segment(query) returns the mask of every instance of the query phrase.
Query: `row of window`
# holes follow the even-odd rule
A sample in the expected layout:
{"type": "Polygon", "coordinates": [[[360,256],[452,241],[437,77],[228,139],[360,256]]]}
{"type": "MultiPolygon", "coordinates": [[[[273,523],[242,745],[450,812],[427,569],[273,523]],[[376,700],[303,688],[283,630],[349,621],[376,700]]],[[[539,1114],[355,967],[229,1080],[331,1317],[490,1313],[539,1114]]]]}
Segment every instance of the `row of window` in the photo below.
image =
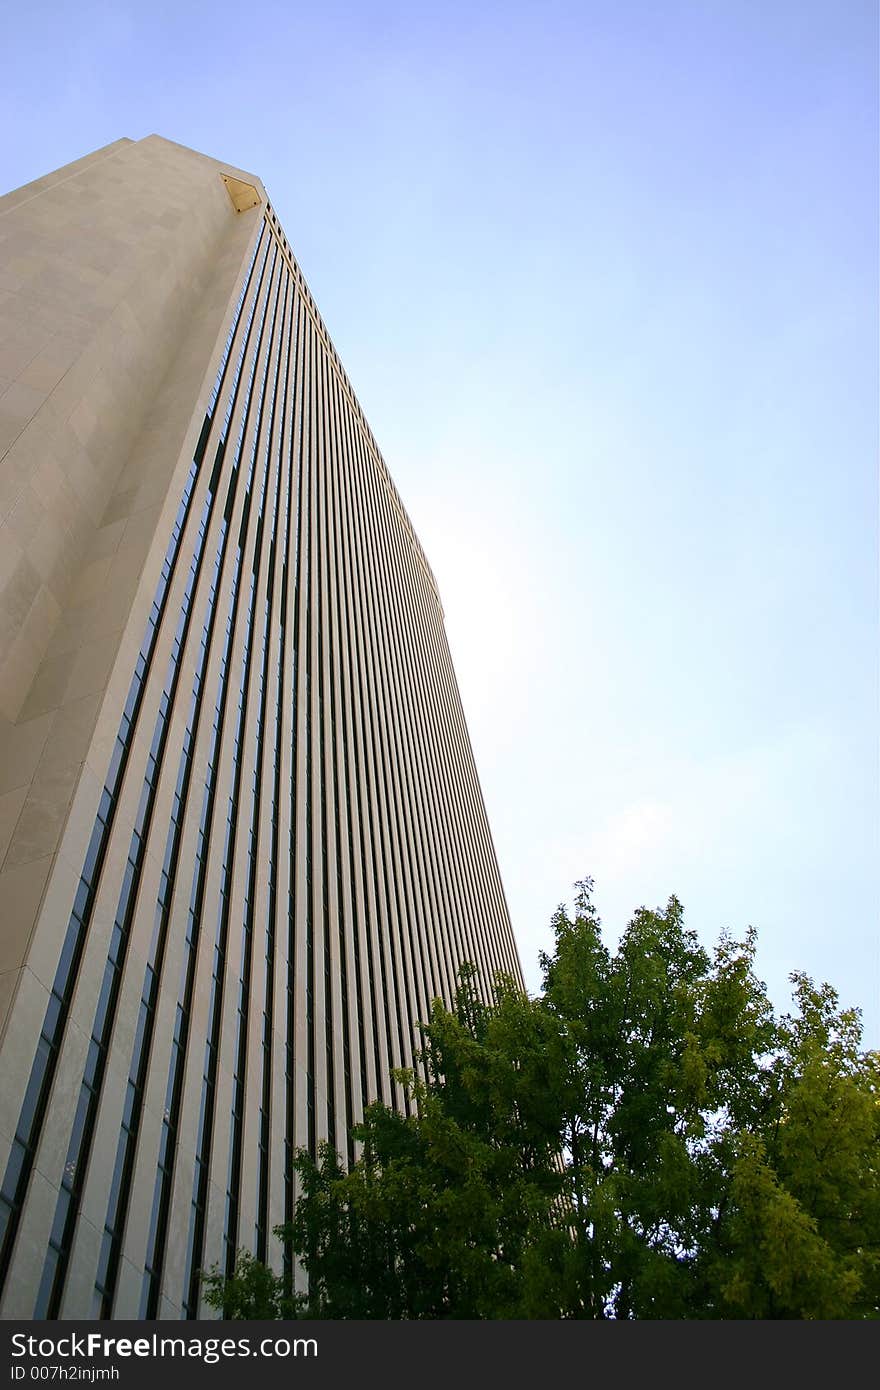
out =
{"type": "MultiPolygon", "coordinates": [[[[57,1317],[86,1167],[88,1161],[130,935],[130,931],[170,717],[180,673],[180,659],[190,623],[193,595],[201,567],[206,531],[211,512],[210,494],[204,503],[155,724],[133,828],[109,947],[90,1038],[86,1068],[82,1082],[34,1314],[36,1318],[57,1317]]],[[[152,993],[152,980],[146,986],[152,993]]]]}
{"type": "MultiPolygon", "coordinates": [[[[425,619],[430,617],[434,605],[423,602],[417,604],[415,612],[410,608],[409,622],[404,611],[403,622],[399,621],[401,615],[387,605],[385,595],[392,587],[396,592],[398,606],[407,602],[401,579],[400,554],[396,560],[389,563],[385,571],[385,583],[372,584],[366,612],[372,606],[385,609],[385,622],[378,626],[397,637],[387,644],[375,668],[384,676],[396,668],[400,652],[425,626],[425,619]]],[[[361,470],[361,477],[372,478],[374,487],[372,508],[362,491],[353,514],[359,519],[368,518],[363,535],[363,544],[356,541],[349,553],[346,569],[357,567],[359,556],[371,550],[387,551],[393,537],[397,542],[399,552],[401,535],[400,528],[394,525],[395,517],[389,517],[387,507],[382,508],[385,498],[384,489],[375,487],[375,473],[373,469],[361,470]]],[[[413,721],[412,712],[400,709],[398,693],[394,698],[394,708],[389,712],[386,707],[385,725],[398,745],[396,749],[385,744],[381,751],[384,767],[396,767],[398,787],[412,781],[410,774],[413,768],[418,766],[421,748],[411,746],[410,733],[413,721]],[[398,739],[403,736],[410,742],[410,747],[401,755],[398,739]]],[[[468,939],[460,938],[460,959],[479,955],[475,947],[481,947],[479,914],[482,903],[484,914],[504,920],[504,911],[496,896],[497,915],[491,911],[493,885],[488,881],[494,877],[497,885],[497,875],[492,872],[494,865],[490,859],[483,864],[489,871],[484,877],[480,894],[458,895],[458,902],[469,901],[471,922],[478,924],[468,939]]],[[[397,681],[397,690],[423,695],[423,686],[431,680],[430,673],[425,670],[425,660],[417,661],[416,670],[412,669],[397,681]]],[[[450,712],[455,712],[451,690],[443,691],[432,712],[433,728],[426,731],[436,739],[437,729],[448,723],[450,712]]],[[[517,973],[516,963],[507,943],[507,949],[484,954],[485,979],[493,965],[502,966],[517,973]]],[[[424,876],[418,874],[413,861],[412,848],[407,837],[401,833],[398,843],[403,844],[409,857],[409,874],[406,881],[424,893],[424,876]]],[[[449,743],[444,751],[447,755],[453,747],[459,755],[459,764],[463,782],[468,775],[469,749],[460,744],[456,749],[455,731],[449,730],[449,743]]],[[[448,911],[438,913],[436,909],[426,912],[426,899],[422,896],[422,920],[436,922],[445,918],[446,934],[453,925],[448,911]]],[[[422,821],[423,832],[415,839],[423,851],[433,852],[435,837],[422,821]]],[[[442,942],[430,952],[442,970],[444,958],[450,952],[444,951],[442,942]]],[[[472,822],[474,833],[473,848],[479,852],[480,840],[479,814],[472,822]]],[[[442,640],[442,635],[438,632],[431,635],[437,640],[427,642],[433,658],[442,640]]],[[[412,815],[412,800],[404,818],[404,830],[412,815]]],[[[461,788],[450,788],[456,794],[460,806],[462,799],[461,788]]],[[[364,655],[358,654],[358,665],[363,671],[364,655]]],[[[456,963],[454,955],[452,961],[448,961],[448,968],[453,969],[456,963]]],[[[340,466],[341,475],[347,475],[351,471],[340,466]]],[[[443,867],[443,873],[449,873],[448,861],[443,867]]],[[[433,779],[436,788],[439,780],[435,771],[433,779]]],[[[436,989],[437,974],[436,965],[433,972],[436,989]]],[[[334,449],[334,456],[339,457],[338,451],[334,449]]],[[[482,845],[486,848],[485,834],[482,845]]],[[[344,410],[339,414],[344,417],[344,410]]]]}
{"type": "MultiPolygon", "coordinates": [[[[267,452],[260,487],[249,594],[244,623],[237,717],[232,752],[232,771],[221,864],[209,1008],[197,1136],[187,1252],[187,1271],[184,1296],[184,1315],[191,1318],[197,1315],[214,1127],[215,1100],[228,944],[233,868],[243,760],[243,742],[251,669],[253,627],[262,554],[267,476],[271,461],[267,452]]],[[[257,394],[256,412],[249,466],[249,478],[253,473],[264,424],[267,374],[276,336],[280,278],[276,278],[272,290],[271,328],[257,394]]],[[[249,517],[249,493],[243,510],[238,552],[243,553],[249,517]]],[[[255,368],[261,349],[259,345],[254,360],[255,368]]]]}
{"type": "MultiPolygon", "coordinates": [[[[303,482],[305,453],[307,448],[306,410],[308,367],[308,343],[311,337],[311,323],[303,309],[301,313],[292,397],[293,406],[289,450],[291,485],[295,499],[294,517],[290,525],[290,539],[284,575],[292,595],[293,613],[289,667],[291,681],[288,803],[289,807],[287,927],[286,939],[287,957],[285,1014],[286,1036],[284,1063],[284,1144],[283,1149],[284,1219],[287,1224],[294,1218],[294,1154],[297,1136],[295,1052],[298,978],[302,968],[302,952],[297,930],[297,818],[295,813],[299,771],[300,746],[298,736],[300,691],[301,584],[304,514],[303,482]]],[[[293,1279],[292,1251],[287,1241],[284,1248],[284,1273],[289,1287],[293,1279]]]]}
{"type": "MultiPolygon", "coordinates": [[[[211,577],[204,622],[198,652],[162,864],[152,933],[139,1006],[136,1041],[130,1064],[125,1099],[101,1247],[92,1312],[95,1317],[110,1317],[133,1176],[159,989],[164,962],[168,928],[195,743],[201,709],[204,677],[214,624],[216,595],[225,549],[228,527],[225,517],[220,522],[219,540],[211,577]]],[[[240,326],[245,295],[251,289],[256,258],[262,244],[264,263],[267,250],[262,229],[249,264],[223,352],[211,400],[213,410],[227,373],[229,354],[236,333],[240,326]]],[[[214,468],[206,493],[205,516],[210,519],[219,484],[225,449],[222,439],[217,446],[214,468]]],[[[229,399],[234,401],[240,382],[241,353],[230,383],[229,399]]],[[[246,337],[256,303],[254,298],[245,330],[246,337]]]]}
{"type": "MultiPolygon", "coordinates": [[[[436,993],[450,997],[459,960],[477,957],[487,982],[493,966],[516,964],[509,944],[484,919],[506,919],[437,608],[347,393],[268,233],[260,235],[242,288],[157,593],[101,805],[65,945],[68,962],[57,1000],[66,1017],[137,714],[193,493],[229,368],[231,376],[155,725],[37,1305],[38,1317],[59,1312],[162,763],[222,472],[228,479],[174,791],[95,1283],[94,1316],[111,1316],[133,1186],[146,1084],[185,824],[192,820],[193,762],[221,591],[229,596],[195,845],[139,1315],[159,1315],[190,1041],[203,1050],[182,1305],[184,1316],[197,1316],[205,1245],[221,1042],[231,1058],[230,1127],[222,1237],[226,1268],[231,1272],[238,1244],[252,1241],[241,1206],[245,1114],[251,1104],[257,1119],[254,1249],[265,1258],[269,1231],[270,1145],[283,1128],[284,1219],[292,1217],[299,1070],[306,1070],[306,1141],[314,1153],[320,1132],[339,1145],[372,1095],[408,1105],[389,1068],[412,1064],[416,1031],[436,993]],[[218,895],[207,1018],[197,1039],[192,1014],[209,860],[218,895]],[[278,949],[286,976],[283,1118],[273,1121],[273,1024],[278,949]],[[280,829],[286,799],[289,822],[286,939],[279,937],[280,829]],[[222,747],[232,763],[225,826],[213,826],[222,747]],[[233,950],[238,960],[232,1047],[220,1036],[233,950]],[[233,648],[241,644],[236,716],[224,738],[233,648]],[[249,1019],[261,1009],[260,1066],[248,1062],[249,1019]],[[229,928],[233,881],[244,884],[240,940],[229,928]],[[290,783],[282,794],[282,721],[290,717],[290,783]],[[256,918],[256,887],[268,861],[267,899],[261,939],[256,918]],[[243,794],[244,728],[254,728],[252,775],[243,794]],[[226,556],[241,472],[244,481],[237,546],[226,556]],[[297,842],[296,796],[304,785],[304,844],[297,842]],[[258,941],[266,971],[259,1001],[254,986],[258,941]],[[240,422],[234,451],[225,447],[233,419],[240,422]],[[272,795],[264,836],[260,807],[272,795]],[[244,830],[240,855],[235,850],[240,814],[244,830]],[[275,609],[277,550],[282,566],[275,609]]],[[[60,1039],[44,1030],[19,1128],[22,1171],[33,1157],[60,1039]]],[[[26,1184],[10,1161],[0,1203],[12,1235],[26,1184]]]]}
{"type": "MultiPolygon", "coordinates": [[[[37,1318],[58,1316],[87,1163],[92,1141],[148,833],[171,711],[173,706],[207,528],[222,457],[220,445],[204,503],[180,610],[131,838],[81,1085],[34,1314],[37,1318]]],[[[196,471],[205,453],[217,397],[228,366],[229,351],[250,276],[249,269],[219,365],[209,412],[205,419],[190,478],[190,490],[178,514],[173,542],[178,547],[191,497],[196,471]]],[[[135,1058],[144,1051],[145,1024],[155,1003],[158,981],[148,965],[135,1036],[135,1058]]],[[[110,1210],[120,1201],[123,1168],[116,1164],[111,1185],[110,1210]]],[[[113,760],[119,764],[117,791],[121,782],[121,754],[113,760]]],[[[109,1253],[106,1240],[102,1249],[102,1264],[109,1253]]],[[[156,623],[152,623],[149,635],[155,643],[156,623]]]]}
{"type": "MultiPolygon", "coordinates": [[[[269,644],[272,621],[279,508],[283,470],[283,457],[278,442],[275,428],[281,363],[285,352],[283,344],[286,335],[289,343],[288,302],[290,279],[286,276],[278,347],[274,355],[273,379],[269,395],[269,419],[265,434],[264,493],[272,456],[276,457],[274,489],[263,605],[263,628],[258,673],[250,812],[244,873],[245,890],[242,917],[241,952],[235,1046],[224,1238],[227,1272],[232,1274],[239,1242],[239,1206],[248,1046],[260,812],[262,801],[267,686],[269,679],[269,644]]],[[[262,550],[263,500],[255,545],[254,576],[257,583],[262,550]]],[[[263,1049],[267,1046],[266,1021],[264,1016],[263,1049]]],[[[243,728],[244,708],[239,716],[243,728]]],[[[274,960],[266,968],[274,969],[274,960]]]]}
{"type": "MultiPolygon", "coordinates": [[[[140,1316],[150,1318],[157,1316],[167,1242],[173,1180],[178,1143],[198,949],[225,710],[232,639],[234,633],[255,458],[252,451],[246,480],[238,541],[232,564],[227,620],[220,659],[205,781],[203,788],[183,946],[183,953],[157,1166],[150,1217],[140,1316]]],[[[239,355],[239,365],[244,361],[255,331],[256,342],[243,398],[241,426],[232,460],[216,563],[218,575],[221,571],[238,488],[242,448],[252,405],[254,376],[262,341],[276,258],[273,252],[267,292],[262,293],[268,260],[263,261],[253,307],[260,309],[258,322],[251,313],[239,355]]],[[[214,619],[214,597],[209,598],[212,632],[214,619]]],[[[227,410],[226,429],[233,412],[227,410]]]]}
{"type": "MultiPolygon", "coordinates": [[[[294,482],[288,431],[288,394],[292,360],[294,373],[299,340],[300,306],[294,299],[287,327],[286,345],[283,351],[283,381],[280,419],[279,468],[287,479],[284,494],[284,519],[281,529],[281,564],[277,654],[275,674],[275,707],[269,849],[268,854],[266,926],[265,935],[265,980],[262,1025],[262,1059],[258,1139],[257,1207],[255,1225],[255,1251],[258,1259],[266,1261],[268,1239],[271,1124],[271,1102],[274,1058],[273,1045],[277,924],[282,736],[285,707],[284,682],[288,595],[288,563],[291,505],[294,482]]],[[[276,559],[276,539],[273,535],[270,569],[274,574],[276,559]]],[[[267,611],[266,628],[270,626],[267,611]]]]}

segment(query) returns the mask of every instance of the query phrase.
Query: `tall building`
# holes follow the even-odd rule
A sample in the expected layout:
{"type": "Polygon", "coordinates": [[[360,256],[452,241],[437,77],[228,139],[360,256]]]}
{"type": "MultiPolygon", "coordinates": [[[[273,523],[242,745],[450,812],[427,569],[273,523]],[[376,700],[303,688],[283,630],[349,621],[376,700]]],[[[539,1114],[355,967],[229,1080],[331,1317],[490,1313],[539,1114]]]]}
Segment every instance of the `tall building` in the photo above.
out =
{"type": "Polygon", "coordinates": [[[0,200],[0,1119],[2,1317],[198,1317],[200,1269],[229,1266],[240,1246],[275,1260],[272,1228],[292,1216],[292,1151],[329,1137],[342,1152],[367,1099],[408,1104],[391,1068],[410,1065],[433,996],[450,1000],[459,964],[474,960],[484,995],[496,970],[521,976],[431,570],[260,180],[156,136],[112,144],[0,200]]]}

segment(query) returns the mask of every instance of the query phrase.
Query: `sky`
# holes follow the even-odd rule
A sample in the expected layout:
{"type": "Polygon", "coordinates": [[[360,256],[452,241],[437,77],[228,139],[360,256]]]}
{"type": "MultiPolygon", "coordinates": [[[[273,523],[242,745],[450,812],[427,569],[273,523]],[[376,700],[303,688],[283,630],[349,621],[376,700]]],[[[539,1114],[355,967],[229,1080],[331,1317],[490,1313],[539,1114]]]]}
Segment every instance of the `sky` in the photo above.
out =
{"type": "Polygon", "coordinates": [[[435,571],[526,983],[536,990],[553,910],[587,874],[612,945],[637,905],[659,906],[674,892],[707,947],[723,929],[758,928],[758,969],[779,1008],[789,1005],[788,972],[803,969],[864,1010],[867,1043],[880,1044],[880,799],[878,795],[878,42],[876,5],[865,0],[544,0],[540,3],[250,0],[143,4],[34,1],[4,14],[4,80],[0,94],[0,184],[8,190],[120,137],[160,133],[262,177],[435,571]]]}

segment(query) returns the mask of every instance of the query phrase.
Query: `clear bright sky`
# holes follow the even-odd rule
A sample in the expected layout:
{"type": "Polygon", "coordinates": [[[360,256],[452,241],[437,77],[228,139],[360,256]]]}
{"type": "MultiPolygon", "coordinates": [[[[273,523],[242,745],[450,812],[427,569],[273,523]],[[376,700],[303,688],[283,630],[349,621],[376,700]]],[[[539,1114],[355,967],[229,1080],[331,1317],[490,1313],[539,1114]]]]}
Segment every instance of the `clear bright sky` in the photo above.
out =
{"type": "Polygon", "coordinates": [[[792,968],[828,979],[865,1011],[869,1042],[880,1041],[878,741],[878,125],[876,5],[870,0],[552,0],[277,3],[48,3],[7,6],[0,111],[0,183],[10,189],[119,137],[160,133],[262,176],[440,581],[451,644],[523,965],[533,989],[553,907],[588,873],[612,941],[634,908],[678,895],[707,945],[722,927],[759,929],[759,969],[784,1007],[792,968]]]}

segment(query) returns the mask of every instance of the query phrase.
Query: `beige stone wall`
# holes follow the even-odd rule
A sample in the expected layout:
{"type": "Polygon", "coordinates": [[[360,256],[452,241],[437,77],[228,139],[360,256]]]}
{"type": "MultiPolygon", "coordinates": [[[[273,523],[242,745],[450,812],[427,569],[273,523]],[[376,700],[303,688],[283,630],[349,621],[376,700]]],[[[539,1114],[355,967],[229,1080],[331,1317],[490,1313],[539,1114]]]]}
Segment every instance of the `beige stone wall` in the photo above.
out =
{"type": "MultiPolygon", "coordinates": [[[[169,487],[185,442],[256,214],[235,213],[215,164],[154,136],[140,142],[121,141],[0,200],[0,370],[7,372],[0,385],[0,851],[0,1035],[63,829],[137,593],[147,606],[164,547],[160,536],[151,565],[144,568],[160,516],[176,507],[169,487]]],[[[124,654],[119,673],[120,689],[130,678],[130,653],[124,654]]],[[[92,769],[99,786],[106,768],[92,769]]]]}
{"type": "MultiPolygon", "coordinates": [[[[36,673],[74,586],[80,596],[101,583],[99,569],[84,573],[82,561],[98,527],[109,522],[107,504],[158,387],[202,294],[204,278],[235,212],[214,167],[154,137],[137,143],[121,142],[0,201],[0,616],[0,712],[12,721],[22,713],[36,673]]],[[[58,670],[43,675],[41,699],[63,682],[58,670]]],[[[128,500],[118,494],[115,505],[121,516],[128,500]]]]}

